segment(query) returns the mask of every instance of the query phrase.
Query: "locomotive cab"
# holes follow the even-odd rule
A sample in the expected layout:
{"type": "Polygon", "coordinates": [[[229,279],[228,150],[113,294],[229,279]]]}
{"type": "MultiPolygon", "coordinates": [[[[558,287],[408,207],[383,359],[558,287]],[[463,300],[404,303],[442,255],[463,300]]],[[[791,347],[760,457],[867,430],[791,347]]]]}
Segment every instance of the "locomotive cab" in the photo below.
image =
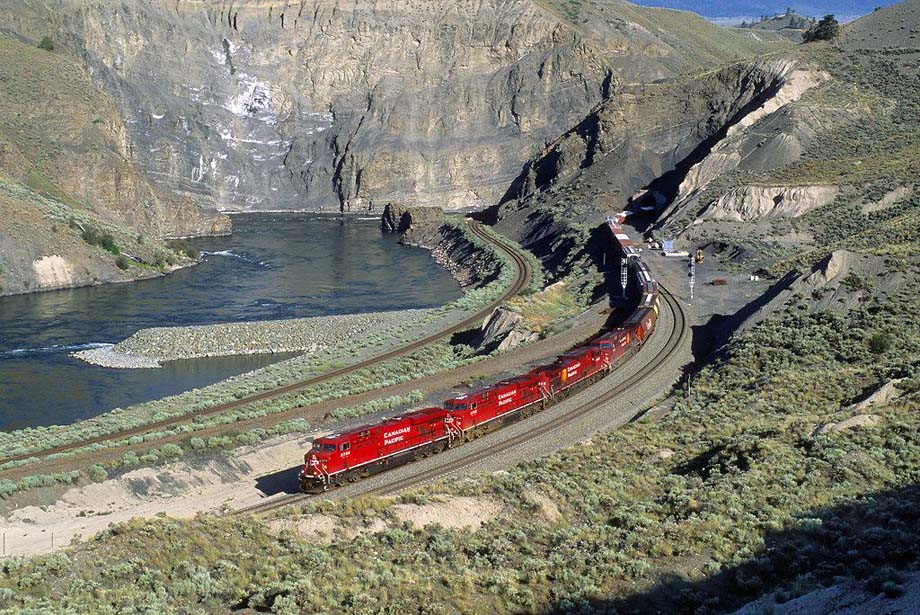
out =
{"type": "Polygon", "coordinates": [[[330,482],[330,474],[342,468],[342,454],[350,450],[351,445],[346,436],[336,434],[314,440],[313,446],[304,454],[304,466],[299,476],[299,480],[302,491],[313,493],[320,492],[328,489],[330,482]]]}

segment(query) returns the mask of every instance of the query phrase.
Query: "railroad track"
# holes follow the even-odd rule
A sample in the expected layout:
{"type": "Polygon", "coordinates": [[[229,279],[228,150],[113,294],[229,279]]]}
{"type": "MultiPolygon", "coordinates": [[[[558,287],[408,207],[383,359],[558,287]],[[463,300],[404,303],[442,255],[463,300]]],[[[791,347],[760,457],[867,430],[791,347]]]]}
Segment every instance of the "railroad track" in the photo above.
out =
{"type": "MultiPolygon", "coordinates": [[[[614,401],[620,396],[663,370],[670,356],[682,346],[688,334],[687,317],[680,303],[665,287],[658,285],[672,315],[672,326],[665,344],[652,358],[635,373],[613,388],[543,423],[535,424],[529,429],[474,454],[452,459],[407,477],[394,478],[381,485],[374,486],[353,495],[391,495],[412,487],[417,487],[461,470],[527,442],[542,437],[599,408],[614,401]]],[[[229,514],[236,516],[249,514],[258,515],[305,501],[319,496],[308,494],[295,494],[235,511],[229,514]]],[[[528,424],[526,419],[519,424],[528,424]]]]}
{"type": "MultiPolygon", "coordinates": [[[[518,251],[503,241],[497,240],[486,233],[478,222],[469,221],[469,228],[474,235],[491,244],[510,257],[516,270],[514,279],[505,292],[498,298],[465,319],[413,342],[377,356],[316,376],[255,394],[247,397],[211,407],[192,414],[163,420],[77,442],[57,446],[35,452],[0,458],[0,464],[62,453],[113,440],[119,440],[191,422],[198,418],[212,416],[250,404],[271,399],[291,393],[356,372],[386,361],[406,355],[461,331],[480,324],[483,319],[505,301],[517,295],[530,285],[532,277],[529,263],[518,251]]],[[[5,472],[0,470],[0,478],[5,472]]]]}

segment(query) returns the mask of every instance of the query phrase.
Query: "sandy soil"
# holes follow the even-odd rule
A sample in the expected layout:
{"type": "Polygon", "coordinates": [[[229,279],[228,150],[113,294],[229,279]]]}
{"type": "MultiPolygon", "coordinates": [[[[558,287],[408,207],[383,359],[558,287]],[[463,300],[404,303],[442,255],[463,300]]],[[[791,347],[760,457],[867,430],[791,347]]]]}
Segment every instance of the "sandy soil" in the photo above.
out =
{"type": "Polygon", "coordinates": [[[394,514],[402,522],[408,522],[418,528],[433,525],[438,525],[445,528],[477,530],[485,523],[499,516],[502,508],[500,504],[489,498],[483,497],[451,497],[444,500],[422,504],[398,504],[393,507],[394,514]]]}
{"type": "Polygon", "coordinates": [[[442,500],[423,504],[398,504],[393,507],[394,519],[386,520],[379,517],[373,517],[360,524],[345,523],[331,515],[317,514],[294,518],[274,518],[268,522],[270,527],[277,531],[288,531],[307,539],[316,541],[323,544],[329,544],[336,538],[351,539],[363,534],[376,533],[407,522],[418,528],[434,525],[450,529],[476,531],[485,523],[500,516],[502,506],[488,497],[450,497],[442,500]]]}
{"type": "Polygon", "coordinates": [[[62,498],[50,506],[29,506],[14,511],[3,523],[7,555],[23,555],[47,553],[67,545],[74,539],[85,539],[103,530],[111,523],[123,522],[136,517],[152,517],[159,513],[178,518],[190,518],[201,512],[216,512],[241,508],[255,504],[267,497],[295,489],[298,466],[291,467],[291,462],[300,458],[312,438],[285,436],[239,452],[235,457],[218,457],[177,462],[162,466],[140,468],[103,482],[73,488],[65,492],[62,498]]]}

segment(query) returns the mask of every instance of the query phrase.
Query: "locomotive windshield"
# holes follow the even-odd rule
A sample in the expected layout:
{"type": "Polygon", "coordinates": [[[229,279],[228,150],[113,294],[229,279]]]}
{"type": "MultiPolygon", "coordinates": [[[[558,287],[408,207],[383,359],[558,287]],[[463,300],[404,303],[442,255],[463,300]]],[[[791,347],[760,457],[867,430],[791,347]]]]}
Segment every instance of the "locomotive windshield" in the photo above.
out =
{"type": "Polygon", "coordinates": [[[316,451],[332,451],[336,450],[336,444],[331,444],[325,443],[327,444],[316,442],[318,443],[314,443],[313,448],[316,451]]]}

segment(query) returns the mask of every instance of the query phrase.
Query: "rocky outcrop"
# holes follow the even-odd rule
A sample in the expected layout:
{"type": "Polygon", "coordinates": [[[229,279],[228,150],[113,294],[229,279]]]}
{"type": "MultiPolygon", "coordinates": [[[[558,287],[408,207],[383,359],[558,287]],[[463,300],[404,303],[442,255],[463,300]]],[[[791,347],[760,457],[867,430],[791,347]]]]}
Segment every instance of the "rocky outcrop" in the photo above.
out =
{"type": "Polygon", "coordinates": [[[740,188],[732,189],[703,211],[699,219],[728,220],[740,222],[749,222],[769,218],[796,218],[834,201],[840,191],[837,186],[747,186],[740,188]]]}
{"type": "Polygon", "coordinates": [[[394,203],[389,203],[385,208],[381,221],[381,227],[384,232],[400,234],[402,243],[434,249],[440,239],[440,228],[445,223],[444,213],[440,208],[430,207],[404,207],[394,203]]]}
{"type": "Polygon", "coordinates": [[[899,388],[904,379],[896,379],[887,382],[860,401],[854,404],[847,409],[851,411],[862,412],[870,409],[883,406],[904,395],[904,391],[899,388]]]}
{"type": "Polygon", "coordinates": [[[738,130],[749,117],[772,107],[794,65],[791,61],[781,59],[747,64],[737,64],[705,76],[668,83],[621,88],[574,128],[546,147],[542,154],[529,163],[504,198],[505,201],[524,198],[572,179],[597,163],[608,167],[606,181],[611,191],[625,195],[636,195],[630,200],[637,205],[662,205],[672,202],[684,180],[732,130],[738,130]]]}
{"type": "Polygon", "coordinates": [[[881,421],[881,416],[866,414],[860,414],[843,420],[822,425],[816,430],[816,434],[821,435],[825,435],[863,427],[873,427],[878,425],[881,421]]]}
{"type": "Polygon", "coordinates": [[[793,105],[808,91],[830,78],[826,73],[802,68],[792,60],[763,62],[779,75],[774,93],[728,128],[724,136],[701,161],[691,167],[681,182],[670,206],[671,211],[679,210],[694,200],[715,178],[739,168],[752,172],[762,172],[782,167],[799,159],[805,146],[814,138],[816,128],[820,123],[811,110],[793,105]],[[768,124],[755,131],[749,130],[760,122],[768,124]]]}
{"type": "Polygon", "coordinates": [[[392,0],[369,3],[317,0],[307,2],[190,0],[67,0],[53,4],[14,0],[5,10],[5,26],[33,43],[49,33],[61,48],[84,60],[96,83],[111,95],[127,121],[128,145],[157,184],[210,208],[238,210],[267,209],[312,209],[373,210],[376,203],[389,201],[454,208],[493,204],[528,158],[618,90],[620,83],[666,79],[738,57],[721,38],[739,37],[737,48],[756,52],[757,45],[693,16],[660,21],[655,10],[617,3],[577,8],[527,0],[435,0],[418,4],[392,0]]]}
{"type": "Polygon", "coordinates": [[[457,281],[463,289],[482,286],[496,279],[500,271],[499,262],[490,252],[481,249],[476,245],[459,229],[450,225],[443,225],[439,230],[440,239],[432,251],[432,255],[436,262],[447,270],[457,281]]]}
{"type": "Polygon", "coordinates": [[[887,210],[896,205],[907,200],[913,196],[915,191],[914,186],[901,186],[888,192],[878,200],[873,202],[864,203],[861,208],[864,214],[869,214],[887,210]]]}
{"type": "Polygon", "coordinates": [[[503,306],[500,306],[484,319],[479,332],[471,343],[472,347],[488,352],[493,350],[504,351],[537,339],[539,335],[527,328],[522,315],[503,306]]]}

